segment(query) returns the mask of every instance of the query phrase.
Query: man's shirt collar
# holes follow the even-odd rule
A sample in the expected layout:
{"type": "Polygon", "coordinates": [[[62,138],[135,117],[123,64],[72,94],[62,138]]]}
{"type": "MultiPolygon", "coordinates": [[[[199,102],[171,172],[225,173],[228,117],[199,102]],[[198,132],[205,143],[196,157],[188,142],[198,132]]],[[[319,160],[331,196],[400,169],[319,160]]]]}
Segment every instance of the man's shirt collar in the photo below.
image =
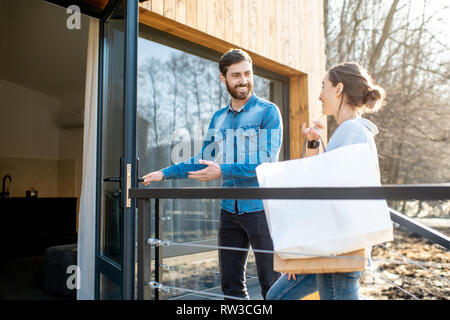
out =
{"type": "Polygon", "coordinates": [[[240,112],[244,111],[248,111],[249,107],[253,104],[256,97],[254,93],[253,92],[250,98],[247,102],[241,109],[237,110],[233,110],[231,106],[231,100],[228,106],[229,107],[228,112],[240,113],[240,112]]]}

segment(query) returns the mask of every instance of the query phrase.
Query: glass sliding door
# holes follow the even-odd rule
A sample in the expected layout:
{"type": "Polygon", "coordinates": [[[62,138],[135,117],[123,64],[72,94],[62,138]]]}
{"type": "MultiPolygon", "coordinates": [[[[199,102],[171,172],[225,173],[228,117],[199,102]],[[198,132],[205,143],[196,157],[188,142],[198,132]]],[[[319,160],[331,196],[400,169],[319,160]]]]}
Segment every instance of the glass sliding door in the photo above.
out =
{"type": "Polygon", "coordinates": [[[137,22],[138,6],[137,1],[118,0],[111,4],[110,13],[100,24],[100,63],[98,151],[98,168],[96,246],[96,290],[95,295],[97,299],[134,299],[134,221],[135,211],[134,204],[129,200],[127,190],[137,186],[136,179],[136,90],[137,22]]]}

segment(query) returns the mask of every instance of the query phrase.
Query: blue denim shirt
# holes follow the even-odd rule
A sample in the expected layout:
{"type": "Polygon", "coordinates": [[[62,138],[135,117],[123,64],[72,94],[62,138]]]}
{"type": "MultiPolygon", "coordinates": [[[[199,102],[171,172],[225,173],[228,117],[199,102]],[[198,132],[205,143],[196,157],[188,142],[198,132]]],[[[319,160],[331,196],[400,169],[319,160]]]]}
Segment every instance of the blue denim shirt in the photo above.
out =
{"type": "MultiPolygon", "coordinates": [[[[229,105],[214,113],[200,152],[190,159],[166,168],[162,170],[165,179],[180,179],[188,177],[188,172],[204,169],[206,165],[198,164],[200,159],[215,161],[220,164],[223,181],[223,187],[232,188],[240,188],[259,187],[255,170],[258,165],[264,162],[277,162],[281,146],[283,130],[281,115],[278,106],[253,94],[249,100],[239,112],[233,111],[229,105]]],[[[222,199],[221,208],[229,212],[240,214],[260,211],[264,209],[262,200],[246,200],[222,199]]]]}

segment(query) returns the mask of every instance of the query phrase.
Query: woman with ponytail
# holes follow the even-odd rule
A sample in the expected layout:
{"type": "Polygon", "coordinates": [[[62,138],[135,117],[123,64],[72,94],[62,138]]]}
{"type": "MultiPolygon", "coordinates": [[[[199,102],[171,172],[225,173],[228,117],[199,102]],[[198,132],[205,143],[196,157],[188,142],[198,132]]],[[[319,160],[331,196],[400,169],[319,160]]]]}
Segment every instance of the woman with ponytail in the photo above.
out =
{"type": "MultiPolygon", "coordinates": [[[[366,143],[370,145],[378,165],[378,157],[374,137],[378,132],[377,127],[370,121],[361,117],[366,113],[372,113],[378,111],[384,105],[385,93],[384,89],[375,84],[368,72],[356,62],[346,62],[331,68],[322,82],[322,89],[319,99],[322,103],[322,114],[327,115],[332,115],[336,120],[338,127],[330,139],[326,149],[328,151],[351,144],[366,143]]],[[[267,300],[296,300],[318,291],[322,300],[358,300],[359,280],[362,272],[349,272],[347,273],[299,274],[290,273],[282,275],[267,293],[267,300]]],[[[323,128],[317,120],[314,128],[306,128],[305,122],[302,126],[302,132],[308,141],[306,156],[313,156],[319,154],[319,134],[318,129],[323,128]]]]}

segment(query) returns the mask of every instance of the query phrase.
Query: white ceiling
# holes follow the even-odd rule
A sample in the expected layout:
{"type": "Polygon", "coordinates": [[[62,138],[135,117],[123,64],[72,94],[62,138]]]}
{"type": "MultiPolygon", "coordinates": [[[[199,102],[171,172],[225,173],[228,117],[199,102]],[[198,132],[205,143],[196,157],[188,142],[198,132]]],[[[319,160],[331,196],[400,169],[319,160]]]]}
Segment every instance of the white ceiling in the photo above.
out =
{"type": "Polygon", "coordinates": [[[81,15],[81,30],[69,30],[66,26],[66,21],[69,16],[65,8],[51,4],[43,0],[0,0],[0,78],[13,82],[59,99],[63,108],[81,108],[84,98],[84,91],[89,17],[81,15]]]}

